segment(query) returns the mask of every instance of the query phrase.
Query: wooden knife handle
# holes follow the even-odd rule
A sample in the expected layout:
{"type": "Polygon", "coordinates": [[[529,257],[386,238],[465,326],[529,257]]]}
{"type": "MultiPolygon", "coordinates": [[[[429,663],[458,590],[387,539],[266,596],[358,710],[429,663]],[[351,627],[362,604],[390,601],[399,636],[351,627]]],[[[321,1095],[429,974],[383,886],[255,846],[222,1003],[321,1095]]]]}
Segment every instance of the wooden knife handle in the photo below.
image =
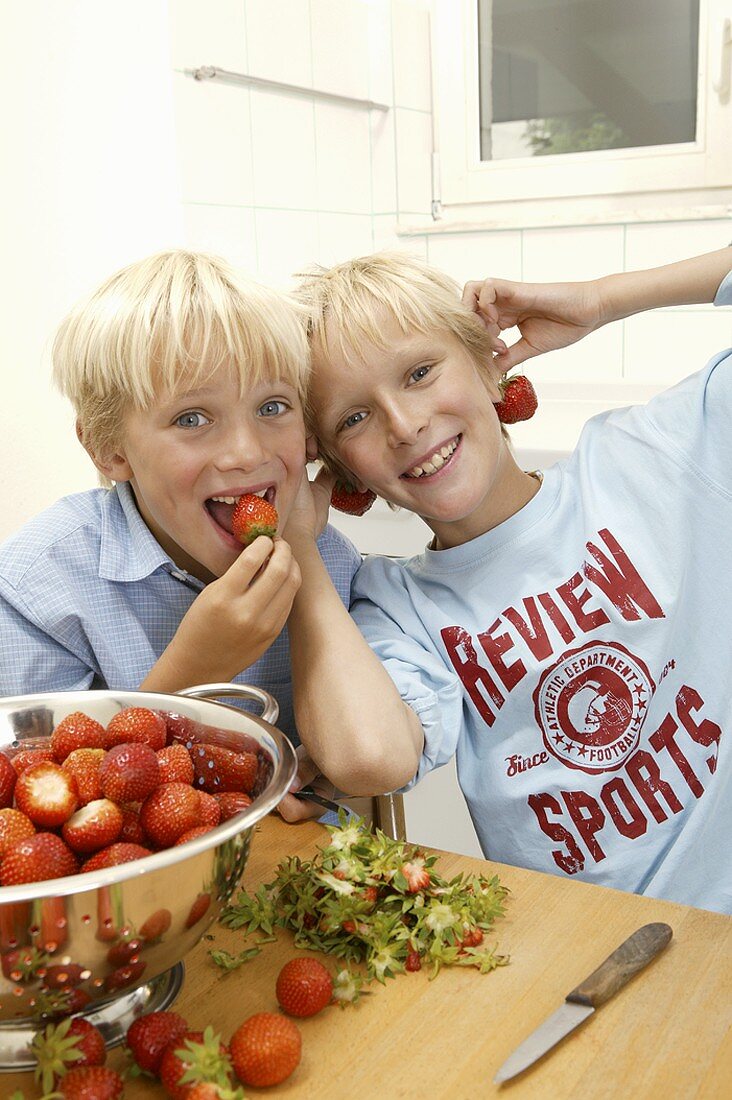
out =
{"type": "Polygon", "coordinates": [[[671,927],[664,923],[652,923],[642,927],[635,932],[622,944],[588,977],[566,997],[566,1001],[585,1005],[596,1008],[602,1005],[624,986],[632,977],[654,959],[671,940],[673,933],[671,927]]]}

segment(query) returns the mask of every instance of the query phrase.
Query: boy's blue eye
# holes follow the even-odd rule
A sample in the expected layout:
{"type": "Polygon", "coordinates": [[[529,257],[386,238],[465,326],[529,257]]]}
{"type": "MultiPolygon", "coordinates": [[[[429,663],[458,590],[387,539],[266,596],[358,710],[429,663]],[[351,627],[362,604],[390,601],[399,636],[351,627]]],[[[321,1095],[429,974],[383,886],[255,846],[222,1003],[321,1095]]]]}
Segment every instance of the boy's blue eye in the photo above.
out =
{"type": "Polygon", "coordinates": [[[357,412],[350,415],[342,422],[341,429],[346,429],[354,426],[361,422],[366,414],[363,412],[357,412]]]}
{"type": "Polygon", "coordinates": [[[289,407],[284,401],[272,399],[266,402],[258,409],[258,414],[265,417],[273,417],[287,411],[289,407]]]}
{"type": "Polygon", "coordinates": [[[411,372],[410,378],[415,381],[419,381],[427,376],[431,369],[430,365],[422,365],[411,372]]]}
{"type": "Polygon", "coordinates": [[[185,428],[196,428],[211,422],[202,413],[193,411],[187,411],[177,417],[175,421],[176,425],[185,428]]]}

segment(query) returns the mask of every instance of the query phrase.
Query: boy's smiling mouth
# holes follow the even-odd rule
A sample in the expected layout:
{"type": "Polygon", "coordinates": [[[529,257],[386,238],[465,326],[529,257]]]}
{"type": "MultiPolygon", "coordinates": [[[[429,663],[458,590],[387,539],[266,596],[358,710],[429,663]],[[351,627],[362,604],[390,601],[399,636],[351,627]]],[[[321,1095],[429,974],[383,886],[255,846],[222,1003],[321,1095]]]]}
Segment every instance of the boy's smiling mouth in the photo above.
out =
{"type": "Polygon", "coordinates": [[[232,529],[232,517],[235,505],[241,495],[249,494],[258,496],[274,504],[277,490],[273,484],[256,490],[244,490],[236,495],[219,495],[208,498],[205,502],[205,508],[215,524],[233,538],[232,529]]]}
{"type": "Polygon", "coordinates": [[[400,476],[405,479],[418,479],[428,477],[436,473],[444,467],[450,460],[459,446],[463,436],[459,434],[449,442],[438,448],[435,452],[428,456],[418,464],[406,471],[400,476]]]}

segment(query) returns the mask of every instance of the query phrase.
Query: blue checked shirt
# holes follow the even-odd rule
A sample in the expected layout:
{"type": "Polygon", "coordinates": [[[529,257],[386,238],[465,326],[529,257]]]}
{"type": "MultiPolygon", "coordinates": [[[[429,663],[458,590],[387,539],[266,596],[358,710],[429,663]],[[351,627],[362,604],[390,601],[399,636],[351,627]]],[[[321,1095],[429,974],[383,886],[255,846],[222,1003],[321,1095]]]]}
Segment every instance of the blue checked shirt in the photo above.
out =
{"type": "MultiPolygon", "coordinates": [[[[112,490],[97,489],[65,497],[36,517],[0,546],[0,695],[96,688],[136,690],[172,639],[182,619],[205,584],[179,569],[161,548],[139,514],[130,488],[125,482],[112,490]]],[[[286,628],[262,657],[236,677],[234,681],[262,687],[276,697],[281,711],[277,726],[290,736],[295,737],[288,638],[286,628]]],[[[318,543],[323,561],[346,608],[349,603],[351,579],[362,561],[355,547],[339,531],[327,526],[318,543]]]]}

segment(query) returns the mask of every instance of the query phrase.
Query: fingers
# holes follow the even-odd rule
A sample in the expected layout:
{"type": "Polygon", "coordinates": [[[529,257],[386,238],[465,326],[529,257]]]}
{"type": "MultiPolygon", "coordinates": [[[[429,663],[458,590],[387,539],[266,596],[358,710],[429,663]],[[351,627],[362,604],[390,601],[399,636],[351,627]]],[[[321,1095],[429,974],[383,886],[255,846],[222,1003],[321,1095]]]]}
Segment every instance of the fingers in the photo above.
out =
{"type": "Polygon", "coordinates": [[[321,817],[325,812],[321,806],[308,800],[300,799],[291,794],[286,794],[275,808],[278,814],[288,823],[296,823],[300,821],[321,817]]]}
{"type": "Polygon", "coordinates": [[[495,365],[501,369],[504,373],[510,370],[540,353],[540,351],[534,347],[525,339],[521,338],[515,343],[507,347],[505,351],[497,353],[495,357],[495,365]]]}

